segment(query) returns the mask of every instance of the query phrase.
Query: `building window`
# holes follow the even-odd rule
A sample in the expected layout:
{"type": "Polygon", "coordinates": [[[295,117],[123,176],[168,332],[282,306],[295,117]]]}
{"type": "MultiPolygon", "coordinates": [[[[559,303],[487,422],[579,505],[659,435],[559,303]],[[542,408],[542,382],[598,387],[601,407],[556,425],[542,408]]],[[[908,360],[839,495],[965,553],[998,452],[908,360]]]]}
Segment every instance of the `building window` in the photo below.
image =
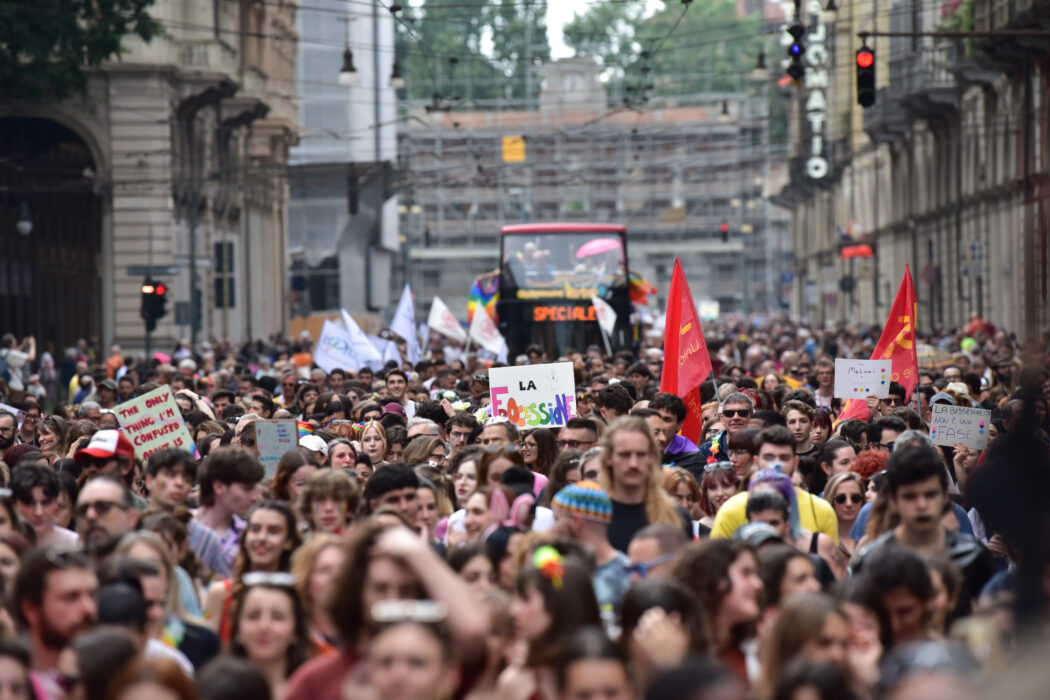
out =
{"type": "Polygon", "coordinates": [[[214,296],[216,309],[231,308],[235,306],[235,293],[233,243],[215,243],[214,248],[214,296]]]}

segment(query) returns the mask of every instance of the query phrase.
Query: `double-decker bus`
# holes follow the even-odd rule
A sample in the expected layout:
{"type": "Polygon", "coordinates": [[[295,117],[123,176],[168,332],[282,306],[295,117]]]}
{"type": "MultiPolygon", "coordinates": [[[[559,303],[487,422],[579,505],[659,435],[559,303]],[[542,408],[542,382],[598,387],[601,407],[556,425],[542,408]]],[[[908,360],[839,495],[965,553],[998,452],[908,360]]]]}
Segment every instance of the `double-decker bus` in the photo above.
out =
{"type": "Polygon", "coordinates": [[[589,345],[605,346],[591,297],[595,296],[607,302],[616,313],[616,325],[608,339],[612,350],[630,349],[633,341],[632,312],[627,264],[626,227],[622,225],[575,223],[535,223],[504,226],[501,231],[501,263],[497,311],[500,330],[506,340],[512,359],[534,343],[543,347],[551,359],[571,350],[584,351],[589,345]]]}

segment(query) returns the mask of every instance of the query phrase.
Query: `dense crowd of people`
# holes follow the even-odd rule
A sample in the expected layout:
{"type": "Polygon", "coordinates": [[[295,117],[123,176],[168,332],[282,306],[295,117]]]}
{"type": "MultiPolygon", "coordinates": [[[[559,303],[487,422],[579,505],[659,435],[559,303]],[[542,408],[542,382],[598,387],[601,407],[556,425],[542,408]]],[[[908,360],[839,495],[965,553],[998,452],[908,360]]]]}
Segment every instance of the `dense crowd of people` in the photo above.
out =
{"type": "Polygon", "coordinates": [[[658,346],[606,355],[597,346],[552,357],[532,346],[514,363],[572,362],[575,375],[575,415],[561,427],[525,429],[489,412],[489,362],[438,341],[417,365],[323,371],[313,364],[309,337],[232,346],[180,344],[170,356],[125,357],[117,346],[105,357],[85,341],[65,351],[60,363],[31,338],[0,337],[0,595],[0,698],[48,700],[405,699],[604,700],[693,698],[826,699],[985,697],[1024,677],[1022,650],[1041,645],[1048,533],[1036,491],[1047,486],[1050,377],[1045,346],[1025,345],[981,319],[930,341],[938,357],[921,368],[914,392],[893,381],[887,398],[867,397],[861,418],[839,419],[844,405],[834,394],[835,358],[868,358],[880,329],[810,328],[780,318],[736,319],[705,327],[716,376],[700,386],[704,424],[696,441],[680,433],[688,413],[682,397],[659,389],[664,359],[658,346]],[[195,444],[193,450],[161,449],[143,458],[122,430],[116,406],[164,385],[170,386],[195,444]],[[988,408],[988,447],[935,445],[928,428],[933,405],[988,408]],[[268,475],[260,460],[257,422],[296,420],[300,438],[268,475]],[[1036,476],[1002,476],[1019,463],[1036,476]]]}

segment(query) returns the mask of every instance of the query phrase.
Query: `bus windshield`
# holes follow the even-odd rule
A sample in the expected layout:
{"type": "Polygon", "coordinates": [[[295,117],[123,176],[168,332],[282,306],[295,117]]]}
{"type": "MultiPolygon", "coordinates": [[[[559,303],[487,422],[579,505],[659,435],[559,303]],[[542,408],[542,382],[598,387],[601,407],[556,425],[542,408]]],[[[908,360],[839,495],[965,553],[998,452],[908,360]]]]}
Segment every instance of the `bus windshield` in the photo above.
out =
{"type": "Polygon", "coordinates": [[[588,298],[595,295],[603,297],[606,290],[627,286],[627,278],[623,242],[616,233],[516,233],[503,235],[502,272],[504,289],[516,291],[515,297],[521,299],[558,298],[588,298]]]}

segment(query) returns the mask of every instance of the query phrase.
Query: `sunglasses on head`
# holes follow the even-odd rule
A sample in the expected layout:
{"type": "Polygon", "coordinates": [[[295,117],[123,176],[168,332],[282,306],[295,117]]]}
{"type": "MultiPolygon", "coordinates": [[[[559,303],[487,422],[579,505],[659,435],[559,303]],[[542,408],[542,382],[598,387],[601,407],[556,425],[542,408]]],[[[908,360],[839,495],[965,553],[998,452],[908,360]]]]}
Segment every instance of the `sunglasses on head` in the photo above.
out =
{"type": "Polygon", "coordinates": [[[735,469],[733,463],[728,461],[721,461],[719,462],[715,462],[709,463],[704,466],[704,473],[710,473],[719,470],[731,471],[735,469]]]}
{"type": "Polygon", "coordinates": [[[861,503],[863,501],[863,497],[859,494],[837,494],[834,499],[834,503],[841,505],[846,503],[848,498],[850,503],[857,504],[861,503]]]}

